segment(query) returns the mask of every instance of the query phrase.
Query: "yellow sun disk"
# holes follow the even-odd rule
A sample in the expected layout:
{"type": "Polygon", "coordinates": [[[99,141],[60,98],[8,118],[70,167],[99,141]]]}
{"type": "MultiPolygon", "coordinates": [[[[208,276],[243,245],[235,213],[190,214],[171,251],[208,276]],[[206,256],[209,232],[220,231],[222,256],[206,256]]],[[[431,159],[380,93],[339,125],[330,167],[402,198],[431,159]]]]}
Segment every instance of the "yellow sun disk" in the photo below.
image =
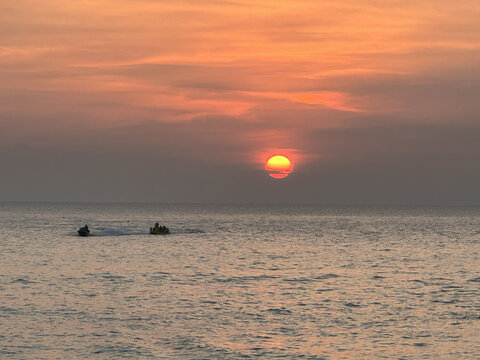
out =
{"type": "Polygon", "coordinates": [[[292,168],[292,164],[289,159],[284,156],[277,155],[270,158],[265,165],[265,169],[269,172],[270,177],[277,179],[281,179],[287,177],[290,172],[291,172],[292,168]]]}
{"type": "Polygon", "coordinates": [[[265,166],[266,171],[267,170],[284,171],[289,171],[292,169],[292,165],[289,159],[285,157],[280,155],[278,155],[271,157],[267,162],[265,166]]]}

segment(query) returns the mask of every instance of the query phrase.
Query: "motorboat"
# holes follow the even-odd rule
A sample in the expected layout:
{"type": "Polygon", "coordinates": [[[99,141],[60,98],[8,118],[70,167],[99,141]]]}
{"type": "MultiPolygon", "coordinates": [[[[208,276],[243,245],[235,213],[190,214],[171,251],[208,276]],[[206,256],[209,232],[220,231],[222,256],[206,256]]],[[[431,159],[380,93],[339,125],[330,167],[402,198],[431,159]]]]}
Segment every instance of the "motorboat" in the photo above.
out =
{"type": "Polygon", "coordinates": [[[159,223],[155,223],[155,225],[154,227],[150,227],[150,234],[155,235],[163,235],[170,234],[170,233],[169,229],[165,226],[159,226],[159,223]]]}

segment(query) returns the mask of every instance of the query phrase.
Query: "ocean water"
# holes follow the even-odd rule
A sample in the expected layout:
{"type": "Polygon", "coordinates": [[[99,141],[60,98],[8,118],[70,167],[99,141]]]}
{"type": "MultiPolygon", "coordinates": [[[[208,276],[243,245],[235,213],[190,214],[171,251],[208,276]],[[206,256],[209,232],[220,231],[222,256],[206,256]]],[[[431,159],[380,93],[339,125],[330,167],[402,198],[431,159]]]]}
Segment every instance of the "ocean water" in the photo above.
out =
{"type": "Polygon", "coordinates": [[[340,207],[228,205],[0,203],[0,359],[435,359],[480,359],[480,208],[340,207]],[[156,221],[169,226],[172,234],[167,236],[148,236],[148,228],[156,221]],[[76,230],[86,223],[90,226],[92,236],[85,238],[76,237],[76,230]]]}

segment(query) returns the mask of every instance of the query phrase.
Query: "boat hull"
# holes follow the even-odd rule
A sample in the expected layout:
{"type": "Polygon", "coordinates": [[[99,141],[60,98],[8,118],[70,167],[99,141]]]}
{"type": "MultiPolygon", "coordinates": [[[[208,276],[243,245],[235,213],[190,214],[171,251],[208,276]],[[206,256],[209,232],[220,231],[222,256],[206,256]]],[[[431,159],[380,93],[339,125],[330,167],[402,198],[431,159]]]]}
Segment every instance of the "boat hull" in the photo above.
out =
{"type": "Polygon", "coordinates": [[[85,232],[77,231],[79,236],[84,237],[85,237],[89,236],[89,232],[85,232]]]}
{"type": "Polygon", "coordinates": [[[155,235],[165,235],[170,234],[169,230],[168,229],[162,230],[156,230],[152,228],[150,230],[150,234],[155,235]]]}

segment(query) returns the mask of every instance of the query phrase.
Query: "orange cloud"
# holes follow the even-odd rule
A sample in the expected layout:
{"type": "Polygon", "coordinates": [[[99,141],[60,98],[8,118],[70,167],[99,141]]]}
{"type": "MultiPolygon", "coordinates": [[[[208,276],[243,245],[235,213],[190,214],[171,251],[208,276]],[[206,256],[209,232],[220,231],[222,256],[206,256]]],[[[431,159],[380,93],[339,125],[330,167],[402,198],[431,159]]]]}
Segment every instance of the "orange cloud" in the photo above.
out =
{"type": "MultiPolygon", "coordinates": [[[[419,116],[433,122],[443,114],[464,109],[474,113],[476,105],[476,93],[451,100],[456,94],[468,93],[468,88],[452,86],[460,69],[475,69],[480,49],[480,28],[478,8],[474,0],[438,0],[432,9],[431,1],[399,2],[359,0],[345,0],[333,2],[281,0],[255,1],[119,1],[114,4],[106,0],[76,2],[47,0],[39,2],[20,0],[0,5],[0,117],[14,119],[8,127],[26,129],[25,133],[39,131],[38,127],[26,125],[41,119],[59,118],[62,124],[80,124],[94,128],[145,122],[183,123],[206,117],[228,117],[230,121],[249,123],[251,128],[242,134],[245,154],[257,153],[269,148],[293,149],[294,156],[313,157],[301,142],[302,135],[323,126],[340,127],[339,116],[381,116],[394,113],[409,119],[419,116]]],[[[233,140],[239,135],[225,131],[221,135],[233,140]]],[[[4,124],[0,132],[8,133],[9,128],[4,124]]]]}

